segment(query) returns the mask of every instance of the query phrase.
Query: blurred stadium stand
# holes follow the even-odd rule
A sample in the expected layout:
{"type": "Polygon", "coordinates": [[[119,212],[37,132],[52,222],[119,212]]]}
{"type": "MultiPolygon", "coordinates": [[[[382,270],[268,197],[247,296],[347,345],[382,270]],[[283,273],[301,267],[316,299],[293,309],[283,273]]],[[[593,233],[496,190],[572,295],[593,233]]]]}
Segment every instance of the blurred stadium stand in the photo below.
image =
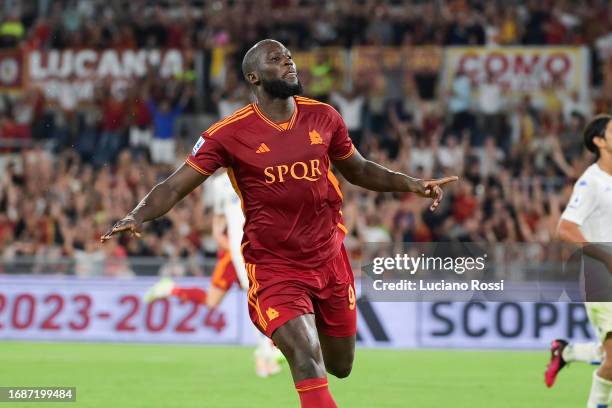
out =
{"type": "Polygon", "coordinates": [[[269,37],[280,40],[293,51],[306,94],[334,105],[343,115],[356,145],[366,157],[419,178],[457,174],[462,180],[451,188],[439,210],[430,214],[427,202],[407,195],[373,193],[344,184],[344,214],[349,232],[346,244],[356,261],[362,242],[460,240],[498,242],[549,242],[575,179],[593,160],[582,148],[580,134],[586,119],[595,112],[609,112],[612,105],[612,3],[605,1],[354,1],[168,1],[152,6],[150,1],[51,1],[23,2],[6,0],[0,7],[0,264],[0,273],[22,272],[120,276],[134,274],[207,275],[216,250],[211,234],[211,207],[205,184],[162,219],[149,224],[143,241],[123,237],[102,247],[97,240],[110,224],[134,207],[145,193],[185,158],[202,129],[250,101],[240,73],[241,56],[257,40],[269,37]],[[164,153],[169,145],[175,152],[169,157],[164,153]]]}

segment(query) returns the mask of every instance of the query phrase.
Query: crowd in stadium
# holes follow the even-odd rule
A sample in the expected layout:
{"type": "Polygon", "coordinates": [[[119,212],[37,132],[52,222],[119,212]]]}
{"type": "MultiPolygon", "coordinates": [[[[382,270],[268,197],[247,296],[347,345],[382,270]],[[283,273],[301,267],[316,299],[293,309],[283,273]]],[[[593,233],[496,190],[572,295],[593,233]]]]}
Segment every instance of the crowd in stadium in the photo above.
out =
{"type": "Polygon", "coordinates": [[[50,107],[40,90],[32,88],[16,96],[0,95],[0,160],[0,266],[17,263],[22,255],[40,259],[40,272],[66,272],[71,269],[82,275],[153,273],[145,264],[136,270],[126,257],[165,257],[167,273],[202,275],[201,260],[216,250],[211,234],[210,199],[205,184],[165,217],[150,224],[142,241],[125,237],[100,245],[99,237],[112,222],[127,213],[149,189],[182,162],[199,134],[181,123],[205,110],[222,117],[249,102],[248,90],[237,73],[243,50],[260,38],[273,37],[296,49],[325,45],[396,45],[587,44],[595,53],[594,82],[601,91],[588,100],[580,100],[577,95],[551,96],[556,101],[545,109],[528,98],[508,98],[503,88],[491,81],[475,100],[473,84],[459,72],[448,93],[438,89],[426,96],[427,78],[406,77],[399,98],[376,92],[368,78],[355,77],[348,88],[339,79],[318,93],[306,79],[306,92],[335,106],[345,119],[355,144],[363,155],[386,166],[420,178],[448,175],[461,175],[436,212],[428,211],[429,202],[412,196],[369,192],[344,183],[344,216],[348,230],[347,247],[356,255],[362,242],[459,240],[499,242],[550,241],[575,179],[593,160],[581,145],[580,132],[591,113],[610,110],[612,92],[606,92],[602,73],[607,49],[612,50],[612,7],[604,1],[572,2],[566,1],[492,2],[437,2],[402,1],[326,2],[324,11],[318,2],[269,0],[275,11],[243,1],[218,1],[203,7],[197,2],[179,2],[175,8],[147,7],[145,1],[128,1],[122,17],[103,1],[49,1],[46,16],[20,2],[7,2],[0,21],[0,43],[5,47],[25,46],[37,48],[175,47],[188,49],[233,46],[236,72],[228,74],[220,85],[213,82],[208,104],[198,105],[194,81],[183,76],[161,82],[151,74],[133,83],[123,98],[117,98],[102,82],[96,91],[95,102],[70,111],[50,107]],[[68,257],[70,264],[58,263],[49,271],[48,261],[68,257]],[[33,142],[10,145],[15,140],[33,142]]]}
{"type": "Polygon", "coordinates": [[[108,2],[97,0],[70,0],[27,2],[5,1],[0,31],[3,45],[10,46],[24,40],[29,46],[58,48],[155,47],[209,48],[233,44],[246,48],[261,38],[274,37],[291,48],[332,45],[351,46],[361,44],[395,45],[406,44],[470,45],[513,44],[589,44],[597,37],[607,34],[610,22],[610,5],[604,0],[576,2],[565,0],[525,1],[502,1],[462,0],[432,2],[412,0],[383,1],[377,0],[346,1],[272,0],[249,1],[241,0],[154,2],[143,0],[108,2]]]}

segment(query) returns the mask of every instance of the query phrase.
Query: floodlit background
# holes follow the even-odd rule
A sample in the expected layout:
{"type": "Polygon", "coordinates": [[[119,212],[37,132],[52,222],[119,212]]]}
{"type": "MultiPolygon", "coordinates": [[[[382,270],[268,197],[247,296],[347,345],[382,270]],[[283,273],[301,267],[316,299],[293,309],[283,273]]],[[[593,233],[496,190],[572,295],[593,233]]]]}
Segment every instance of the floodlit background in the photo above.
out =
{"type": "MultiPolygon", "coordinates": [[[[333,105],[344,117],[355,145],[365,157],[418,178],[460,175],[436,213],[428,212],[428,202],[409,195],[371,193],[343,182],[346,246],[358,275],[364,242],[461,241],[500,243],[527,242],[537,246],[551,240],[574,181],[594,159],[582,146],[581,129],[592,114],[612,111],[612,3],[605,1],[319,1],[311,0],[223,1],[3,0],[0,9],[0,386],[77,386],[77,407],[280,407],[297,405],[289,372],[264,380],[254,376],[251,345],[255,341],[244,294],[234,287],[220,308],[213,312],[174,300],[143,304],[142,293],[162,276],[171,276],[181,284],[208,287],[217,248],[211,232],[212,196],[205,183],[163,218],[148,224],[142,241],[125,237],[100,245],[98,238],[111,224],[133,208],[145,193],[182,163],[202,130],[251,101],[240,71],[241,56],[259,39],[276,38],[292,50],[306,95],[333,105]]],[[[573,407],[585,405],[592,368],[578,365],[562,373],[555,389],[544,388],[543,375],[549,341],[559,336],[579,341],[593,339],[583,306],[571,303],[380,303],[359,297],[359,348],[352,377],[331,383],[332,391],[342,407],[573,407]]]]}

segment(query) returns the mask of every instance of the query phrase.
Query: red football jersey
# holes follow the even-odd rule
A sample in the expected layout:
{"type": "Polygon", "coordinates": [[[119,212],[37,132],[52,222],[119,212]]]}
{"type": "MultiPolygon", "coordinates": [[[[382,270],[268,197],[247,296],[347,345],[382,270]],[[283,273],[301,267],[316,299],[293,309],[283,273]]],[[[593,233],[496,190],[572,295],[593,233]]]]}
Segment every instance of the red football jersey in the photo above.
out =
{"type": "Polygon", "coordinates": [[[245,216],[243,243],[243,254],[246,262],[254,264],[271,264],[296,268],[311,268],[321,265],[336,256],[346,232],[341,215],[342,194],[337,180],[331,170],[331,160],[342,160],[352,156],[354,149],[343,120],[337,111],[327,104],[303,97],[295,97],[296,108],[288,123],[280,125],[270,120],[253,103],[212,126],[202,134],[187,160],[187,164],[203,174],[210,175],[220,167],[227,167],[229,176],[240,199],[245,216]]]}

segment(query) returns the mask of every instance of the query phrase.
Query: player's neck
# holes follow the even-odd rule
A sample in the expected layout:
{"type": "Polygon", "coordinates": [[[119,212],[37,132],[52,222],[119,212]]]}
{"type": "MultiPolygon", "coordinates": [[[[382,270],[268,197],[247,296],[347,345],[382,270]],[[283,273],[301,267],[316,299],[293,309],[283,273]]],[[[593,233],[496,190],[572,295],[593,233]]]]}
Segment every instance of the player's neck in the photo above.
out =
{"type": "Polygon", "coordinates": [[[296,107],[294,98],[290,97],[285,99],[273,98],[266,94],[264,93],[257,96],[257,106],[269,119],[277,123],[281,123],[290,120],[296,107]]]}
{"type": "Polygon", "coordinates": [[[608,154],[603,154],[597,162],[597,164],[601,170],[602,170],[611,176],[612,176],[612,155],[608,154]]]}

